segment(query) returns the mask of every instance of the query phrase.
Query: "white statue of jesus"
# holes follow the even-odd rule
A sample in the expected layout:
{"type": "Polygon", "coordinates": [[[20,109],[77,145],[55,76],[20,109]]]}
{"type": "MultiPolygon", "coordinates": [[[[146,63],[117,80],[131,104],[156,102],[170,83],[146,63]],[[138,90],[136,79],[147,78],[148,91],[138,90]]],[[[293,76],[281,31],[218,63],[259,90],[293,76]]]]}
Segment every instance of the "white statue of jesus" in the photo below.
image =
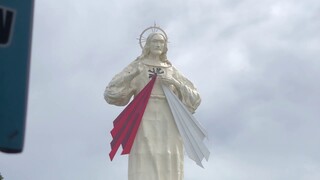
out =
{"type": "MultiPolygon", "coordinates": [[[[157,75],[139,126],[129,155],[128,180],[183,180],[184,174],[184,144],[185,138],[191,139],[191,144],[200,140],[192,140],[193,137],[181,137],[184,136],[191,136],[197,133],[193,132],[188,135],[182,133],[183,129],[188,129],[184,122],[180,123],[175,120],[179,114],[169,102],[165,89],[175,96],[185,108],[190,114],[194,113],[201,101],[199,94],[195,86],[176,69],[167,58],[167,37],[164,31],[158,27],[154,26],[153,29],[160,29],[161,31],[149,34],[144,45],[140,43],[143,49],[142,54],[122,71],[114,77],[106,88],[104,95],[106,101],[110,104],[121,106],[127,105],[132,97],[136,97],[139,92],[149,83],[151,78],[155,73],[157,75]]],[[[193,156],[197,156],[197,152],[195,152],[193,156]]],[[[209,156],[207,151],[205,157],[209,156]]]]}

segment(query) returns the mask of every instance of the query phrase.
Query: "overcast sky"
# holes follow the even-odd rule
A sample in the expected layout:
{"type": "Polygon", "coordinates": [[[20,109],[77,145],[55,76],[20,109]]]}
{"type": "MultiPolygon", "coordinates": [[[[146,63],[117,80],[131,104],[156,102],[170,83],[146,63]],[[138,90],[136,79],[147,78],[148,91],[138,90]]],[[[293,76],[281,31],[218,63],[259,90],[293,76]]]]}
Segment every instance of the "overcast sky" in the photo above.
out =
{"type": "Polygon", "coordinates": [[[108,155],[110,148],[112,122],[123,108],[107,104],[103,98],[104,89],[113,76],[120,71],[141,53],[137,38],[144,29],[156,23],[166,31],[170,40],[168,59],[195,84],[201,94],[202,103],[194,115],[208,131],[209,137],[207,144],[212,152],[209,161],[204,163],[205,169],[201,168],[189,159],[185,157],[185,180],[320,180],[320,82],[320,0],[310,0],[164,0],[160,1],[148,0],[127,1],[121,0],[62,0],[38,0],[35,4],[33,43],[26,136],[24,153],[16,155],[0,154],[0,173],[7,180],[123,180],[127,180],[127,156],[116,155],[114,161],[110,162],[108,155]]]}

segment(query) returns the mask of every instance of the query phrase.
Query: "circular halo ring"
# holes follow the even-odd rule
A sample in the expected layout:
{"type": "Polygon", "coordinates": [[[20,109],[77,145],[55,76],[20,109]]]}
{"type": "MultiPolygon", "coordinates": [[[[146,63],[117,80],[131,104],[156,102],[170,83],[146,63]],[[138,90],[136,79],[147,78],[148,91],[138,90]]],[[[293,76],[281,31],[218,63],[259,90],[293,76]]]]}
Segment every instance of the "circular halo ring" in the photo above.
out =
{"type": "Polygon", "coordinates": [[[147,39],[143,36],[145,32],[146,33],[148,30],[152,30],[152,32],[157,32],[159,30],[161,31],[165,38],[166,43],[167,41],[167,35],[164,30],[159,27],[155,25],[147,28],[143,31],[142,32],[140,35],[139,40],[140,47],[143,49],[144,45],[143,44],[146,40],[147,39]]]}

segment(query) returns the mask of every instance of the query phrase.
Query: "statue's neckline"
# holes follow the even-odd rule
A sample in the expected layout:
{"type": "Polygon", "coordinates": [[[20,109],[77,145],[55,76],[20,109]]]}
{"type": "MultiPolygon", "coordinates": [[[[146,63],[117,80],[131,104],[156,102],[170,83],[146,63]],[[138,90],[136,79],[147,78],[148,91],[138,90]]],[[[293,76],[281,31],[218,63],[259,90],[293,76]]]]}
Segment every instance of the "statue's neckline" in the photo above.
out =
{"type": "Polygon", "coordinates": [[[154,64],[150,62],[146,61],[142,61],[142,63],[149,66],[160,67],[171,67],[172,65],[166,62],[162,62],[159,64],[154,64]]]}

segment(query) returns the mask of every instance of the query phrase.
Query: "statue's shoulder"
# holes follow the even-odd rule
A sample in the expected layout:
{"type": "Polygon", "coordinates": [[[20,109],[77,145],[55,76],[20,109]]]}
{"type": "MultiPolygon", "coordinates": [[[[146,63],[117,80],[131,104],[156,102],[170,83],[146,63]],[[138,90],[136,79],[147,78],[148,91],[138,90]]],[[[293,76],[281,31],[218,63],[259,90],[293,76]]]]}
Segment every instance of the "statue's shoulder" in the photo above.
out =
{"type": "Polygon", "coordinates": [[[176,73],[174,74],[181,75],[183,76],[179,70],[173,65],[171,65],[172,70],[176,73]]]}
{"type": "Polygon", "coordinates": [[[180,71],[174,66],[172,66],[172,69],[174,73],[173,75],[176,79],[177,77],[177,80],[181,81],[182,83],[191,87],[194,87],[193,83],[180,71]]]}
{"type": "Polygon", "coordinates": [[[127,65],[125,69],[129,69],[128,68],[130,69],[133,68],[137,68],[137,67],[141,66],[141,60],[140,62],[139,58],[137,58],[131,62],[127,65]]]}

